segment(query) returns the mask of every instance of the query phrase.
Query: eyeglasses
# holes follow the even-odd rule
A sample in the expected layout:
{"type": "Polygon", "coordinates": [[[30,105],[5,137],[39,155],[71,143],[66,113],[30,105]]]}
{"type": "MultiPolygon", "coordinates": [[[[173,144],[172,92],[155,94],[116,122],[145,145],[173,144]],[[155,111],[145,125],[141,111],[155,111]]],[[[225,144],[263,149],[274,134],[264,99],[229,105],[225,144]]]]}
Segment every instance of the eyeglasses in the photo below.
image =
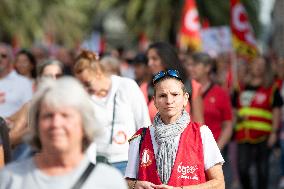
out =
{"type": "Polygon", "coordinates": [[[4,59],[8,57],[7,54],[0,54],[1,58],[4,59]]]}
{"type": "Polygon", "coordinates": [[[58,79],[64,75],[62,74],[59,73],[55,74],[43,74],[42,77],[49,78],[53,78],[58,79]]]}
{"type": "Polygon", "coordinates": [[[181,81],[182,81],[182,80],[178,71],[177,70],[173,70],[171,69],[166,71],[162,71],[158,72],[155,76],[154,74],[154,77],[152,81],[154,85],[160,80],[165,77],[170,77],[175,78],[181,81]]]}

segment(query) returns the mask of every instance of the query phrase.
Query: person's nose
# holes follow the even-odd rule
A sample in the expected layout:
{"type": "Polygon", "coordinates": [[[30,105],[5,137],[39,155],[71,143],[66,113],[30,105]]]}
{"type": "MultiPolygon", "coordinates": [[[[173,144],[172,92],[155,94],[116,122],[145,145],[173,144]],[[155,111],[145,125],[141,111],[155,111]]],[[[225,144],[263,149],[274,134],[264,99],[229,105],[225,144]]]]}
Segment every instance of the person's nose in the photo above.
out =
{"type": "Polygon", "coordinates": [[[174,101],[174,99],[172,95],[168,95],[167,98],[167,104],[172,104],[174,101]]]}
{"type": "Polygon", "coordinates": [[[52,118],[52,125],[53,127],[57,127],[61,125],[62,123],[62,116],[58,114],[54,114],[52,118]]]}
{"type": "Polygon", "coordinates": [[[152,59],[148,59],[148,66],[153,66],[154,62],[152,59]]]}

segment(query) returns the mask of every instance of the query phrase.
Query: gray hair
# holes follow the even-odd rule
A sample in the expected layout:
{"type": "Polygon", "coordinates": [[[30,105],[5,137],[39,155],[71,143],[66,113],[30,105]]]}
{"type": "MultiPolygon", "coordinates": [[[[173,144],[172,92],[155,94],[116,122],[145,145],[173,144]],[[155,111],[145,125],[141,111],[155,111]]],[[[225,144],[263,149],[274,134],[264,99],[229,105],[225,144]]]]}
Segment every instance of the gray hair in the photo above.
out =
{"type": "Polygon", "coordinates": [[[63,72],[64,65],[59,60],[53,59],[47,59],[37,65],[36,72],[37,72],[37,76],[40,77],[41,77],[43,72],[45,68],[46,67],[50,65],[57,65],[62,71],[63,72]]]}
{"type": "Polygon", "coordinates": [[[104,68],[105,69],[107,74],[114,75],[121,75],[120,70],[120,63],[119,59],[118,59],[114,57],[108,56],[106,56],[101,59],[101,63],[104,68]]]}
{"type": "Polygon", "coordinates": [[[99,127],[93,126],[94,120],[94,110],[91,99],[80,83],[75,79],[71,77],[63,77],[57,80],[53,80],[48,78],[43,81],[39,87],[32,100],[31,103],[29,115],[29,121],[28,123],[31,129],[31,136],[29,139],[30,141],[37,150],[41,150],[42,146],[39,136],[38,121],[42,103],[46,103],[50,105],[55,108],[63,106],[70,106],[74,108],[80,112],[83,122],[82,128],[83,126],[84,137],[82,143],[82,149],[85,150],[95,138],[99,132],[99,127]]]}

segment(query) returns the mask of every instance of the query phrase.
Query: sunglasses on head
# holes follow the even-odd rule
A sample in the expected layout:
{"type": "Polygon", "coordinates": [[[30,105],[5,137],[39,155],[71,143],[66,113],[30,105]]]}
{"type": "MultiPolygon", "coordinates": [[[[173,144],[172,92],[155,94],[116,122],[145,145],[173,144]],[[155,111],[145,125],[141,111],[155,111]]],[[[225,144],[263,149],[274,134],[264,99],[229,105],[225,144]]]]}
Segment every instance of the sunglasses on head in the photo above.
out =
{"type": "Polygon", "coordinates": [[[155,76],[154,74],[154,77],[152,81],[154,85],[163,78],[168,77],[170,77],[178,79],[178,80],[182,81],[182,80],[178,71],[177,70],[173,70],[171,69],[166,71],[162,71],[158,72],[155,76]]]}

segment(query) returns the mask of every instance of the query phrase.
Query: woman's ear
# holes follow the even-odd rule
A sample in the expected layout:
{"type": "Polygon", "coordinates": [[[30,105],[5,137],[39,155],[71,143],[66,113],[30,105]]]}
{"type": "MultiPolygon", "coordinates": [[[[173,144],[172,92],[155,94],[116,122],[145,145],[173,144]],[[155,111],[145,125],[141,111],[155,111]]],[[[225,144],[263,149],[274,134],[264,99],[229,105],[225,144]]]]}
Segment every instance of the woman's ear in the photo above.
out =
{"type": "Polygon", "coordinates": [[[184,106],[185,108],[188,102],[189,96],[190,95],[186,92],[185,92],[184,97],[184,106]]]}

